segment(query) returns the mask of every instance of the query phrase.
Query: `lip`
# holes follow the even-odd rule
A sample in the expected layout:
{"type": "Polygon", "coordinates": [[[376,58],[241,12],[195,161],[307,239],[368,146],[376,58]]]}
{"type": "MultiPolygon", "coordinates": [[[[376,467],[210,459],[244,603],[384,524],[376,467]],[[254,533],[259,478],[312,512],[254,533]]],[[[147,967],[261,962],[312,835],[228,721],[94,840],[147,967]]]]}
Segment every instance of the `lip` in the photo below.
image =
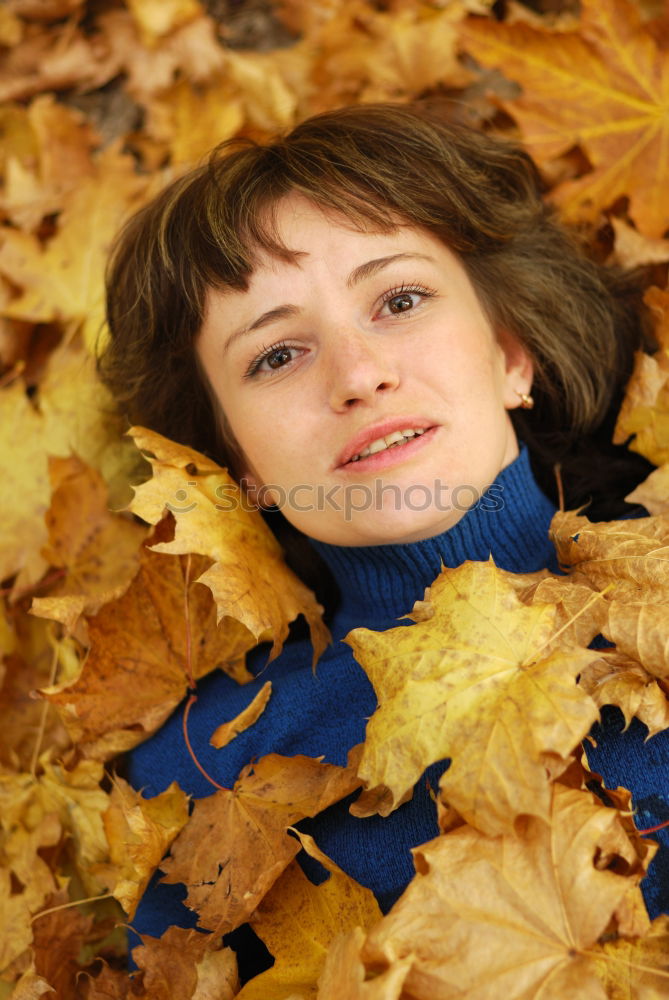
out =
{"type": "MultiPolygon", "coordinates": [[[[384,437],[396,431],[412,428],[422,429],[427,432],[436,426],[431,422],[422,417],[403,416],[382,421],[361,430],[348,442],[335,462],[335,468],[340,469],[347,466],[353,456],[360,453],[367,446],[380,437],[384,437]]],[[[397,449],[388,449],[354,463],[351,468],[359,468],[372,459],[389,454],[397,449]]],[[[410,439],[407,444],[402,445],[402,449],[409,448],[422,439],[424,434],[418,438],[410,439]]]]}

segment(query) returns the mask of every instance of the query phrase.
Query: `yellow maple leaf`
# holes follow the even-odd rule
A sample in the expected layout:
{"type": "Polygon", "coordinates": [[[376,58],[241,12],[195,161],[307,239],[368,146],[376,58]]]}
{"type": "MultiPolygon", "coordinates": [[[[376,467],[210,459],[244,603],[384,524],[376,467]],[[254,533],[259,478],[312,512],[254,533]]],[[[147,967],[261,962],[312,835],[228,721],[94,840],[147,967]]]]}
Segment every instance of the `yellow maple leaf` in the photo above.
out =
{"type": "Polygon", "coordinates": [[[96,377],[92,358],[75,346],[65,344],[58,348],[50,357],[37,394],[29,398],[21,378],[0,391],[0,454],[16,456],[6,466],[0,482],[0,515],[3,525],[3,534],[0,546],[0,581],[17,574],[16,588],[33,585],[48,566],[41,552],[48,540],[44,517],[50,503],[50,488],[48,474],[48,455],[67,456],[73,452],[102,473],[110,487],[110,502],[114,505],[127,498],[129,472],[137,466],[137,454],[131,443],[120,439],[121,421],[114,414],[113,399],[96,377]],[[16,442],[22,442],[17,453],[16,442]]]}
{"type": "Polygon", "coordinates": [[[150,46],[159,42],[162,37],[177,28],[195,19],[204,16],[203,8],[199,0],[127,0],[127,5],[140,30],[141,35],[146,44],[150,46]]]}
{"type": "Polygon", "coordinates": [[[4,972],[30,948],[33,939],[31,921],[31,912],[24,892],[12,892],[12,875],[10,870],[3,866],[0,870],[0,896],[3,900],[3,905],[0,909],[0,973],[4,972]]]}
{"type": "Polygon", "coordinates": [[[103,816],[104,827],[109,846],[110,863],[98,866],[95,874],[110,885],[114,896],[121,904],[131,922],[138,903],[153,873],[174,839],[188,821],[188,797],[175,782],[157,796],[146,799],[117,775],[114,779],[108,807],[103,816]]]}
{"type": "MultiPolygon", "coordinates": [[[[298,833],[299,842],[309,855],[321,863],[329,873],[329,877],[318,886],[311,883],[295,861],[290,864],[264,898],[251,919],[251,924],[276,960],[272,968],[250,980],[239,995],[239,1000],[282,1000],[289,996],[315,998],[317,984],[322,973],[330,945],[340,936],[357,928],[360,932],[369,929],[381,919],[381,912],[372,892],[350,878],[320,851],[310,836],[298,833]]],[[[346,973],[340,966],[337,971],[339,991],[336,996],[354,1000],[356,996],[348,993],[341,975],[346,973]]],[[[358,970],[353,966],[352,982],[358,970]]]]}
{"type": "MultiPolygon", "coordinates": [[[[584,1000],[603,1000],[606,996],[599,974],[606,963],[608,977],[616,979],[617,957],[607,951],[606,940],[617,933],[617,910],[632,890],[640,900],[638,885],[647,859],[639,859],[620,822],[617,810],[604,807],[591,794],[557,785],[553,786],[549,825],[531,817],[513,834],[491,838],[465,826],[414,850],[417,876],[385,919],[369,935],[362,953],[368,968],[382,969],[408,958],[413,963],[405,983],[406,995],[415,1000],[449,1000],[465,996],[470,1000],[491,1000],[502,996],[510,1000],[563,1000],[572,996],[584,1000]]],[[[649,980],[666,990],[667,973],[660,971],[649,980]]]]}
{"type": "Polygon", "coordinates": [[[462,28],[462,44],[466,50],[484,65],[496,67],[523,87],[522,97],[501,103],[520,125],[524,143],[539,161],[549,161],[578,144],[594,168],[579,179],[559,183],[551,195],[560,205],[565,219],[596,221],[600,212],[623,195],[629,198],[630,214],[642,234],[660,238],[669,225],[669,192],[665,180],[669,164],[669,78],[667,56],[643,21],[637,5],[628,0],[583,0],[578,31],[542,29],[522,23],[501,24],[491,19],[469,19],[462,28]]]}
{"type": "Polygon", "coordinates": [[[207,457],[143,428],[132,428],[131,433],[138,447],[152,454],[153,478],[136,488],[130,509],[147,522],[155,524],[163,517],[166,507],[174,514],[176,525],[174,539],[154,546],[155,551],[175,554],[196,553],[213,558],[214,564],[197,579],[210,588],[216,602],[219,618],[230,617],[241,623],[256,639],[272,638],[271,658],[277,656],[287,635],[289,623],[301,612],[309,623],[314,649],[314,663],[327,644],[329,634],[321,619],[322,609],[312,594],[284,563],[280,546],[256,509],[250,509],[239,487],[224,469],[207,457]]]}
{"type": "Polygon", "coordinates": [[[0,202],[10,220],[20,228],[30,231],[35,230],[45,216],[57,213],[63,209],[68,195],[96,171],[90,154],[100,139],[82,114],[56,101],[53,94],[44,94],[35,98],[27,109],[21,109],[25,118],[22,127],[28,134],[18,137],[16,126],[4,140],[6,162],[4,191],[0,202]]]}
{"type": "Polygon", "coordinates": [[[360,926],[346,934],[341,935],[334,939],[329,949],[318,984],[317,1000],[341,1000],[342,996],[349,1000],[402,1000],[406,997],[403,987],[412,965],[412,956],[396,960],[391,967],[368,978],[367,971],[361,957],[365,941],[365,934],[360,926]]]}
{"type": "Polygon", "coordinates": [[[648,674],[656,678],[666,680],[669,676],[669,595],[665,594],[664,603],[645,603],[641,601],[612,600],[608,608],[608,619],[603,629],[604,636],[615,644],[619,651],[640,663],[648,674]]]}
{"type": "MultiPolygon", "coordinates": [[[[631,434],[635,436],[629,445],[630,449],[643,455],[658,466],[669,462],[669,291],[652,286],[644,295],[644,301],[655,317],[654,334],[658,344],[658,351],[652,356],[640,351],[635,355],[635,364],[617,420],[613,441],[618,444],[625,443],[631,434]]],[[[658,499],[665,499],[660,494],[658,499]]]]}
{"type": "Polygon", "coordinates": [[[245,119],[242,103],[236,89],[227,78],[215,80],[210,86],[194,87],[190,81],[181,79],[158,96],[147,101],[147,117],[144,134],[169,149],[172,164],[193,164],[205,157],[217,143],[230,139],[241,130],[245,119]]]}
{"type": "Polygon", "coordinates": [[[140,205],[149,190],[148,180],[136,172],[133,159],[119,151],[118,144],[108,148],[97,160],[95,175],[83,181],[71,195],[60,217],[58,230],[44,248],[35,236],[6,228],[0,248],[0,272],[21,290],[21,294],[4,307],[4,314],[10,317],[35,322],[60,322],[82,330],[85,344],[94,351],[104,325],[104,269],[111,243],[124,217],[140,205]]]}
{"type": "MultiPolygon", "coordinates": [[[[556,605],[547,603],[523,604],[505,575],[491,563],[467,563],[456,569],[444,569],[411,617],[419,623],[378,633],[356,628],[346,638],[373,684],[380,705],[369,721],[359,773],[371,788],[351,807],[357,816],[378,810],[384,816],[401,804],[427,766],[448,756],[452,762],[439,783],[443,795],[471,825],[492,834],[511,830],[519,814],[548,817],[550,806],[548,767],[566,766],[567,758],[599,715],[593,700],[576,685],[576,676],[597,655],[566,640],[564,648],[550,648],[558,630],[556,605]]],[[[599,630],[596,616],[586,636],[589,642],[599,630]]]]}

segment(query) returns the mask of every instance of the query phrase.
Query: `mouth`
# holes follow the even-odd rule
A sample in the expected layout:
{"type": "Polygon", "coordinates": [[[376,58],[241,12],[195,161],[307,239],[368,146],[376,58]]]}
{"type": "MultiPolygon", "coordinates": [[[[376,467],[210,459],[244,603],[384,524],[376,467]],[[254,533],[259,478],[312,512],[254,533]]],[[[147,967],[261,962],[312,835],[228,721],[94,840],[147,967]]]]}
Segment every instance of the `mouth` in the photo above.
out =
{"type": "Polygon", "coordinates": [[[414,422],[409,420],[405,425],[396,420],[391,425],[381,426],[358,435],[350,442],[338,462],[338,468],[350,468],[370,465],[372,458],[374,466],[384,464],[392,458],[388,453],[407,449],[412,452],[425,435],[437,428],[423,421],[414,422]]]}
{"type": "Polygon", "coordinates": [[[348,462],[356,462],[360,460],[389,449],[403,446],[410,440],[415,437],[424,434],[425,430],[421,428],[408,428],[404,430],[392,432],[391,434],[375,439],[359,453],[352,456],[348,462]]]}

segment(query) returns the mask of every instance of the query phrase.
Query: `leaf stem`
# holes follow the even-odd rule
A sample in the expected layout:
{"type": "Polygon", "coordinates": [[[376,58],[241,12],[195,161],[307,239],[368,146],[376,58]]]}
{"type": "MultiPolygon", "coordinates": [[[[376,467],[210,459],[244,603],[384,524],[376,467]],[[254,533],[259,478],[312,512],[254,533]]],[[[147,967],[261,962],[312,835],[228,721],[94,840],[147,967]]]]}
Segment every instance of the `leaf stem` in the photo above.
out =
{"type": "Polygon", "coordinates": [[[650,828],[637,831],[641,836],[645,836],[657,832],[662,829],[669,827],[669,819],[650,828]]]}
{"type": "Polygon", "coordinates": [[[107,892],[93,897],[89,897],[79,900],[73,900],[41,911],[33,915],[31,919],[31,923],[39,918],[52,913],[77,906],[114,897],[112,892],[107,892]]]}
{"type": "Polygon", "coordinates": [[[196,687],[193,673],[192,658],[192,639],[189,600],[189,588],[191,564],[191,553],[187,555],[184,583],[184,610],[185,632],[185,658],[186,672],[189,685],[189,689],[192,693],[196,687]]]}
{"type": "MultiPolygon", "coordinates": [[[[47,715],[51,704],[45,700],[42,704],[42,710],[36,740],[31,759],[30,768],[30,774],[35,780],[38,760],[44,736],[47,715]]],[[[48,686],[52,686],[55,682],[58,663],[58,645],[54,639],[53,649],[49,677],[48,686]]]]}
{"type": "Polygon", "coordinates": [[[185,707],[183,717],[183,735],[189,753],[196,767],[208,782],[216,788],[220,790],[228,790],[209,775],[199,761],[192,747],[188,733],[188,719],[191,707],[197,700],[197,695],[192,692],[185,707]]]}

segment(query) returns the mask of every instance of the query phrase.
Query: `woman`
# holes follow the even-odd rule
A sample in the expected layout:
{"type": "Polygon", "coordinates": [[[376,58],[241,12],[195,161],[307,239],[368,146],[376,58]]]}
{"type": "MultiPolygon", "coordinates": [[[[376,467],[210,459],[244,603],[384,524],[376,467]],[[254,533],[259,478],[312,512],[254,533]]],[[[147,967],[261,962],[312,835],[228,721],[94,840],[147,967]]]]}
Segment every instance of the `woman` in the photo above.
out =
{"type": "MultiPolygon", "coordinates": [[[[373,689],[342,639],[356,625],[380,630],[396,625],[444,566],[489,558],[513,573],[558,567],[546,532],[556,505],[553,466],[560,462],[567,506],[589,502],[592,519],[634,514],[620,499],[644,473],[640,460],[609,445],[613,420],[642,335],[632,285],[588,260],[541,202],[538,172],[523,151],[447,121],[434,109],[367,105],[319,115],[267,146],[245,144],[216,151],[210,163],[180,179],[129,223],[116,248],[108,276],[108,310],[112,339],[100,367],[131,419],[208,453],[228,466],[268,514],[294,562],[326,601],[334,642],[312,675],[310,643],[297,633],[265,674],[263,650],[250,657],[255,680],[243,688],[221,673],[206,677],[190,719],[191,739],[200,762],[221,785],[231,786],[244,764],[266,753],[306,754],[344,765],[348,750],[364,739],[365,723],[376,707],[373,689]],[[273,695],[260,719],[222,751],[208,747],[213,728],[242,710],[269,676],[273,695]]],[[[436,814],[430,791],[445,768],[431,767],[409,801],[385,819],[351,817],[346,799],[305,824],[321,848],[389,908],[414,874],[410,848],[437,835],[436,814]]],[[[183,746],[180,713],[131,755],[132,783],[155,795],[174,780],[195,797],[211,793],[183,746]]],[[[643,746],[640,724],[621,736],[617,712],[607,719],[596,763],[608,779],[643,795],[653,782],[658,793],[669,749],[660,734],[655,771],[643,746]]],[[[179,886],[152,886],[133,923],[137,930],[158,935],[171,923],[194,924],[194,916],[179,903],[179,886]]],[[[653,915],[669,907],[666,889],[649,877],[646,895],[653,915]]]]}

